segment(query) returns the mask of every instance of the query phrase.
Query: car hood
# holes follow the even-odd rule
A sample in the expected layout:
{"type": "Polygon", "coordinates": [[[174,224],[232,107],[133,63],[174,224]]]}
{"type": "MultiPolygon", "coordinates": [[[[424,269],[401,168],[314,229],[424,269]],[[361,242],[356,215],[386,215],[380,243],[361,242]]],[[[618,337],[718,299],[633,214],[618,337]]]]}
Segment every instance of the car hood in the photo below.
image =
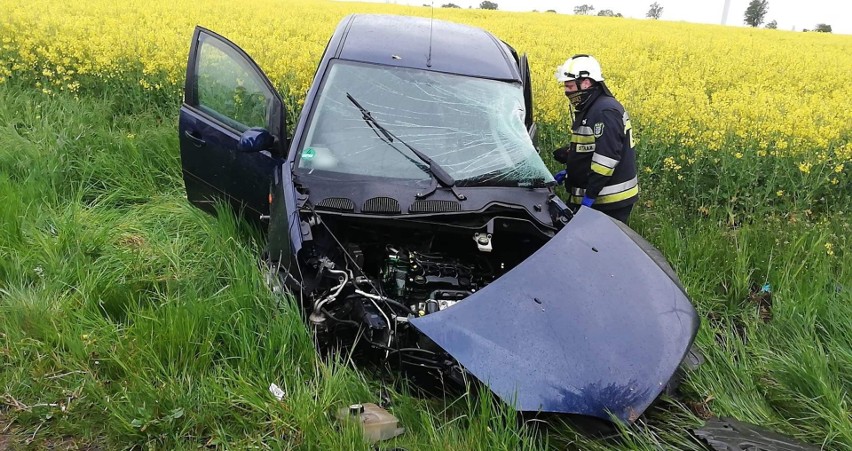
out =
{"type": "Polygon", "coordinates": [[[598,211],[583,207],[574,218],[544,246],[519,265],[483,289],[448,309],[412,320],[414,326],[441,347],[503,400],[520,411],[566,413],[633,422],[661,392],[688,351],[699,325],[697,314],[670,269],[638,235],[598,211]]]}

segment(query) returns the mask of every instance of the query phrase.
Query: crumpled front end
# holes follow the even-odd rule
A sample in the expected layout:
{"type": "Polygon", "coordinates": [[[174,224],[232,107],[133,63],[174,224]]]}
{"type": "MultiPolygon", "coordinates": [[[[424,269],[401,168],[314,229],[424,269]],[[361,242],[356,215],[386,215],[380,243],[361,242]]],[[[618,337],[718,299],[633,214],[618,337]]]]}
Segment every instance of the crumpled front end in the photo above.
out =
{"type": "Polygon", "coordinates": [[[412,324],[448,353],[503,400],[520,411],[566,413],[632,422],[658,397],[688,351],[699,326],[697,314],[670,268],[646,242],[598,211],[583,208],[554,238],[518,266],[452,308],[412,320],[412,324]]]}

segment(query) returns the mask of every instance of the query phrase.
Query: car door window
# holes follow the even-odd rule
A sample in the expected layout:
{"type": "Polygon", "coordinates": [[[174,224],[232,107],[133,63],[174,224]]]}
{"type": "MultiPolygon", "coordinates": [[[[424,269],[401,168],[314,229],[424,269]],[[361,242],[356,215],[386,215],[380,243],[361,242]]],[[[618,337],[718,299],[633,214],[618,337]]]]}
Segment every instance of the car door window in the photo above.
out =
{"type": "Polygon", "coordinates": [[[200,38],[196,67],[196,78],[199,108],[231,127],[241,132],[251,127],[267,127],[274,95],[246,60],[234,50],[215,39],[202,34],[200,38]]]}

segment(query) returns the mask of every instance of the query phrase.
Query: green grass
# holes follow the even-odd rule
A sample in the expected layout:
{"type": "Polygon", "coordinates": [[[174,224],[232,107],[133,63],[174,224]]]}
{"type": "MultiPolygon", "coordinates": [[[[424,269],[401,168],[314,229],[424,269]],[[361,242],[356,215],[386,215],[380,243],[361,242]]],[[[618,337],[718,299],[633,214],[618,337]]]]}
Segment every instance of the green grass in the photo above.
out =
{"type": "Polygon", "coordinates": [[[836,212],[809,216],[803,211],[781,211],[732,223],[721,207],[704,216],[655,194],[651,183],[632,225],[663,251],[684,281],[704,321],[697,340],[708,361],[686,381],[682,400],[665,400],[634,425],[607,440],[590,438],[563,424],[540,428],[522,425],[511,411],[485,395],[427,399],[411,395],[409,386],[354,369],[344,358],[324,363],[315,353],[312,338],[292,302],[271,295],[256,264],[264,238],[226,212],[214,218],[192,208],[184,198],[178,153],[176,109],[142,102],[133,106],[115,98],[47,97],[35,91],[0,84],[0,448],[76,447],[190,449],[211,445],[233,448],[369,449],[352,426],[338,426],[333,411],[354,401],[377,402],[381,391],[389,392],[393,411],[408,431],[402,436],[379,447],[415,449],[702,449],[685,428],[700,424],[699,409],[765,425],[829,449],[852,449],[849,391],[852,386],[852,255],[849,251],[850,213],[836,212]],[[761,309],[756,287],[771,284],[771,307],[761,309]],[[270,382],[285,388],[286,398],[280,403],[267,392],[270,382]]]}

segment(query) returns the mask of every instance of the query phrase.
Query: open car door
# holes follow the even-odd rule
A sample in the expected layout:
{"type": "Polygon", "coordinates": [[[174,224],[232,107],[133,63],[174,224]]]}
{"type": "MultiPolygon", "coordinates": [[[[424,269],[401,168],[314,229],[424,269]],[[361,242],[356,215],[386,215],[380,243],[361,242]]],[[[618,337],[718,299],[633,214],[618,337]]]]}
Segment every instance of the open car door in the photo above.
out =
{"type": "Polygon", "coordinates": [[[529,64],[527,55],[525,54],[519,58],[519,67],[520,73],[523,83],[525,106],[526,112],[524,120],[525,124],[528,129],[533,126],[534,122],[533,107],[533,97],[529,64]]]}
{"type": "Polygon", "coordinates": [[[226,39],[201,27],[196,27],[192,40],[187,67],[184,102],[180,110],[179,133],[183,173],[188,200],[199,207],[213,214],[216,199],[226,200],[249,220],[256,221],[269,211],[269,185],[276,162],[284,155],[287,144],[284,107],[281,98],[268,79],[253,60],[241,49],[226,39]]]}
{"type": "Polygon", "coordinates": [[[533,107],[533,97],[531,79],[529,64],[527,55],[525,54],[520,57],[518,62],[519,70],[523,85],[525,105],[525,115],[524,122],[533,143],[537,147],[537,126],[534,120],[533,107]]]}

